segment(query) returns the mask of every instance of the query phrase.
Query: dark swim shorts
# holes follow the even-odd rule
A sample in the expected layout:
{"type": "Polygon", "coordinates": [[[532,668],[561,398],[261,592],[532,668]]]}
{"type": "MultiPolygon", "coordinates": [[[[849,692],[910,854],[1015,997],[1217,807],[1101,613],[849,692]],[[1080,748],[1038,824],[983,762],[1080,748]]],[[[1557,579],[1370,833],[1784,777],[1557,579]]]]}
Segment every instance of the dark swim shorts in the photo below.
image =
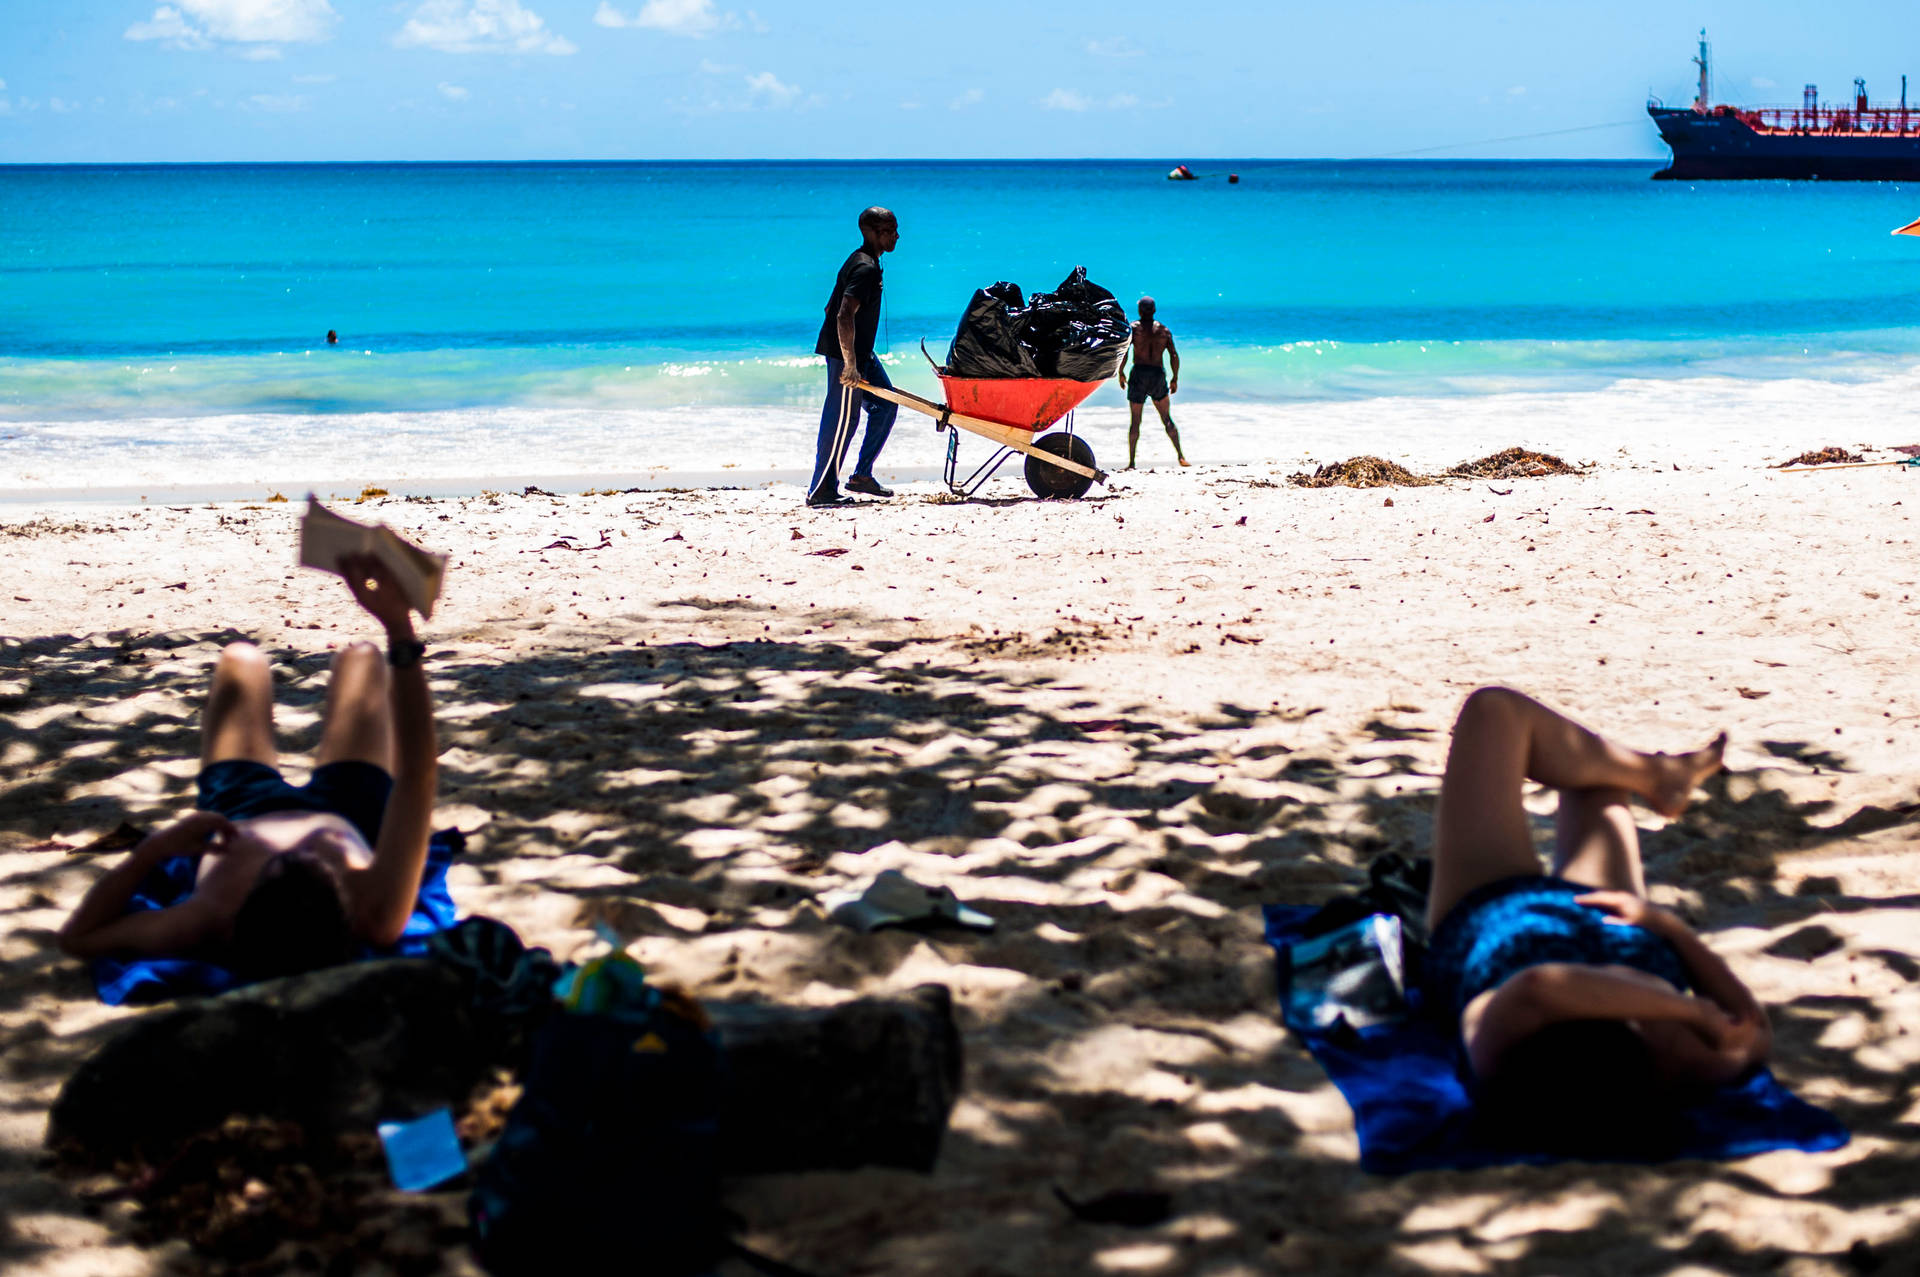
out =
{"type": "Polygon", "coordinates": [[[1660,977],[1683,992],[1689,987],[1686,966],[1669,941],[1639,927],[1612,923],[1602,909],[1577,903],[1576,897],[1596,889],[1548,875],[1524,875],[1498,880],[1475,889],[1456,903],[1432,934],[1426,956],[1426,987],[1431,1006],[1456,1019],[1472,999],[1527,967],[1550,963],[1627,966],[1660,977]]]}
{"type": "Polygon", "coordinates": [[[1145,403],[1148,399],[1160,400],[1168,396],[1168,383],[1165,367],[1152,366],[1148,367],[1136,367],[1129,376],[1126,390],[1128,402],[1135,404],[1145,403]]]}
{"type": "Polygon", "coordinates": [[[305,786],[295,786],[286,781],[277,769],[252,760],[222,760],[203,769],[199,777],[196,807],[237,821],[281,811],[325,812],[339,815],[353,824],[371,848],[376,842],[393,781],[386,769],[361,761],[338,761],[315,768],[305,786]]]}

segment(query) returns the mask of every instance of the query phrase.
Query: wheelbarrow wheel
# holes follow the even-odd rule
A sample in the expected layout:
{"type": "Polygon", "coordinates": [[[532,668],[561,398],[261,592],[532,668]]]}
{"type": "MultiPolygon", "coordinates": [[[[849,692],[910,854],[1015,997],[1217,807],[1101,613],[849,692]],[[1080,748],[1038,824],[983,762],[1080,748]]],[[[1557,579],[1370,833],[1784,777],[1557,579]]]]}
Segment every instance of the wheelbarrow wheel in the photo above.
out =
{"type": "MultiPolygon", "coordinates": [[[[1037,457],[1027,456],[1025,460],[1025,478],[1031,490],[1042,499],[1076,499],[1085,495],[1092,485],[1093,479],[1054,465],[1037,457]]],[[[1096,468],[1093,450],[1082,437],[1062,432],[1050,433],[1034,441],[1034,448],[1067,459],[1089,468],[1096,468]]]]}

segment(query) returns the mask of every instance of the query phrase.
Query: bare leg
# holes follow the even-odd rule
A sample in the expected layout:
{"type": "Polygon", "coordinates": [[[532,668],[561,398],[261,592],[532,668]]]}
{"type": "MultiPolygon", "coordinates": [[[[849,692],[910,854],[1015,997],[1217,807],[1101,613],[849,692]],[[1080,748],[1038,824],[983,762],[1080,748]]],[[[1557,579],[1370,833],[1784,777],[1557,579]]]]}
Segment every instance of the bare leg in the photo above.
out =
{"type": "Polygon", "coordinates": [[[1178,433],[1170,414],[1170,403],[1166,396],[1154,401],[1156,409],[1162,421],[1167,434],[1174,447],[1179,464],[1184,467],[1191,464],[1184,456],[1178,433]]]}
{"type": "Polygon", "coordinates": [[[225,647],[216,665],[207,702],[202,713],[201,767],[228,760],[249,760],[276,767],[277,753],[274,745],[272,680],[269,660],[252,643],[238,642],[225,647]]]}
{"type": "Polygon", "coordinates": [[[1630,795],[1622,789],[1560,790],[1556,822],[1556,840],[1552,872],[1571,881],[1601,889],[1625,891],[1644,896],[1646,892],[1638,835],[1629,805],[1630,795]]]}
{"type": "MultiPolygon", "coordinates": [[[[1662,814],[1675,815],[1683,809],[1697,783],[1719,768],[1725,741],[1724,734],[1702,749],[1683,755],[1650,754],[1621,748],[1520,693],[1504,688],[1481,688],[1467,698],[1454,728],[1436,819],[1433,886],[1428,911],[1429,925],[1436,925],[1461,897],[1492,880],[1541,872],[1521,798],[1522,783],[1529,779],[1562,790],[1615,790],[1642,798],[1662,814]]],[[[1574,850],[1586,850],[1584,828],[1574,850]]]]}
{"type": "Polygon", "coordinates": [[[1132,469],[1136,467],[1137,449],[1143,412],[1143,405],[1139,403],[1129,402],[1129,460],[1127,468],[1132,469]]]}
{"type": "Polygon", "coordinates": [[[322,738],[316,754],[316,767],[339,761],[364,761],[392,772],[394,747],[387,670],[381,652],[372,644],[358,641],[336,653],[329,682],[322,738]]]}

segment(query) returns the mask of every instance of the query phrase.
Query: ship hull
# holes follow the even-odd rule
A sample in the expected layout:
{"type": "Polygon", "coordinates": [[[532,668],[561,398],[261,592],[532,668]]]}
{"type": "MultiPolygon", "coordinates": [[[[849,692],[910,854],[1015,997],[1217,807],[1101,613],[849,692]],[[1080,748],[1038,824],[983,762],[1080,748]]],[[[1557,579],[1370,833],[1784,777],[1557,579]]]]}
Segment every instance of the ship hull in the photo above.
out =
{"type": "Polygon", "coordinates": [[[1674,155],[1670,167],[1653,175],[1660,180],[1753,180],[1776,179],[1865,180],[1920,180],[1920,135],[1825,135],[1817,133],[1760,132],[1730,112],[1705,114],[1682,108],[1649,107],[1649,113],[1674,155]]]}

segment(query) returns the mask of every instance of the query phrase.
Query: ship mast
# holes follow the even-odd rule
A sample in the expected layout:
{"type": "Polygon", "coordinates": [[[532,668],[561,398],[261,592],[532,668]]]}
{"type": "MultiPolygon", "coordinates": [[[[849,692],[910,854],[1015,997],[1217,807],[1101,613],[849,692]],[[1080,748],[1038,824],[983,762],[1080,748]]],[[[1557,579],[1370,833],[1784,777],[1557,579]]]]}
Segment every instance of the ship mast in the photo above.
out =
{"type": "Polygon", "coordinates": [[[1700,34],[1699,49],[1698,55],[1694,60],[1699,70],[1699,83],[1698,92],[1693,105],[1695,111],[1704,114],[1710,110],[1710,86],[1709,47],[1706,31],[1703,27],[1700,34]]]}

